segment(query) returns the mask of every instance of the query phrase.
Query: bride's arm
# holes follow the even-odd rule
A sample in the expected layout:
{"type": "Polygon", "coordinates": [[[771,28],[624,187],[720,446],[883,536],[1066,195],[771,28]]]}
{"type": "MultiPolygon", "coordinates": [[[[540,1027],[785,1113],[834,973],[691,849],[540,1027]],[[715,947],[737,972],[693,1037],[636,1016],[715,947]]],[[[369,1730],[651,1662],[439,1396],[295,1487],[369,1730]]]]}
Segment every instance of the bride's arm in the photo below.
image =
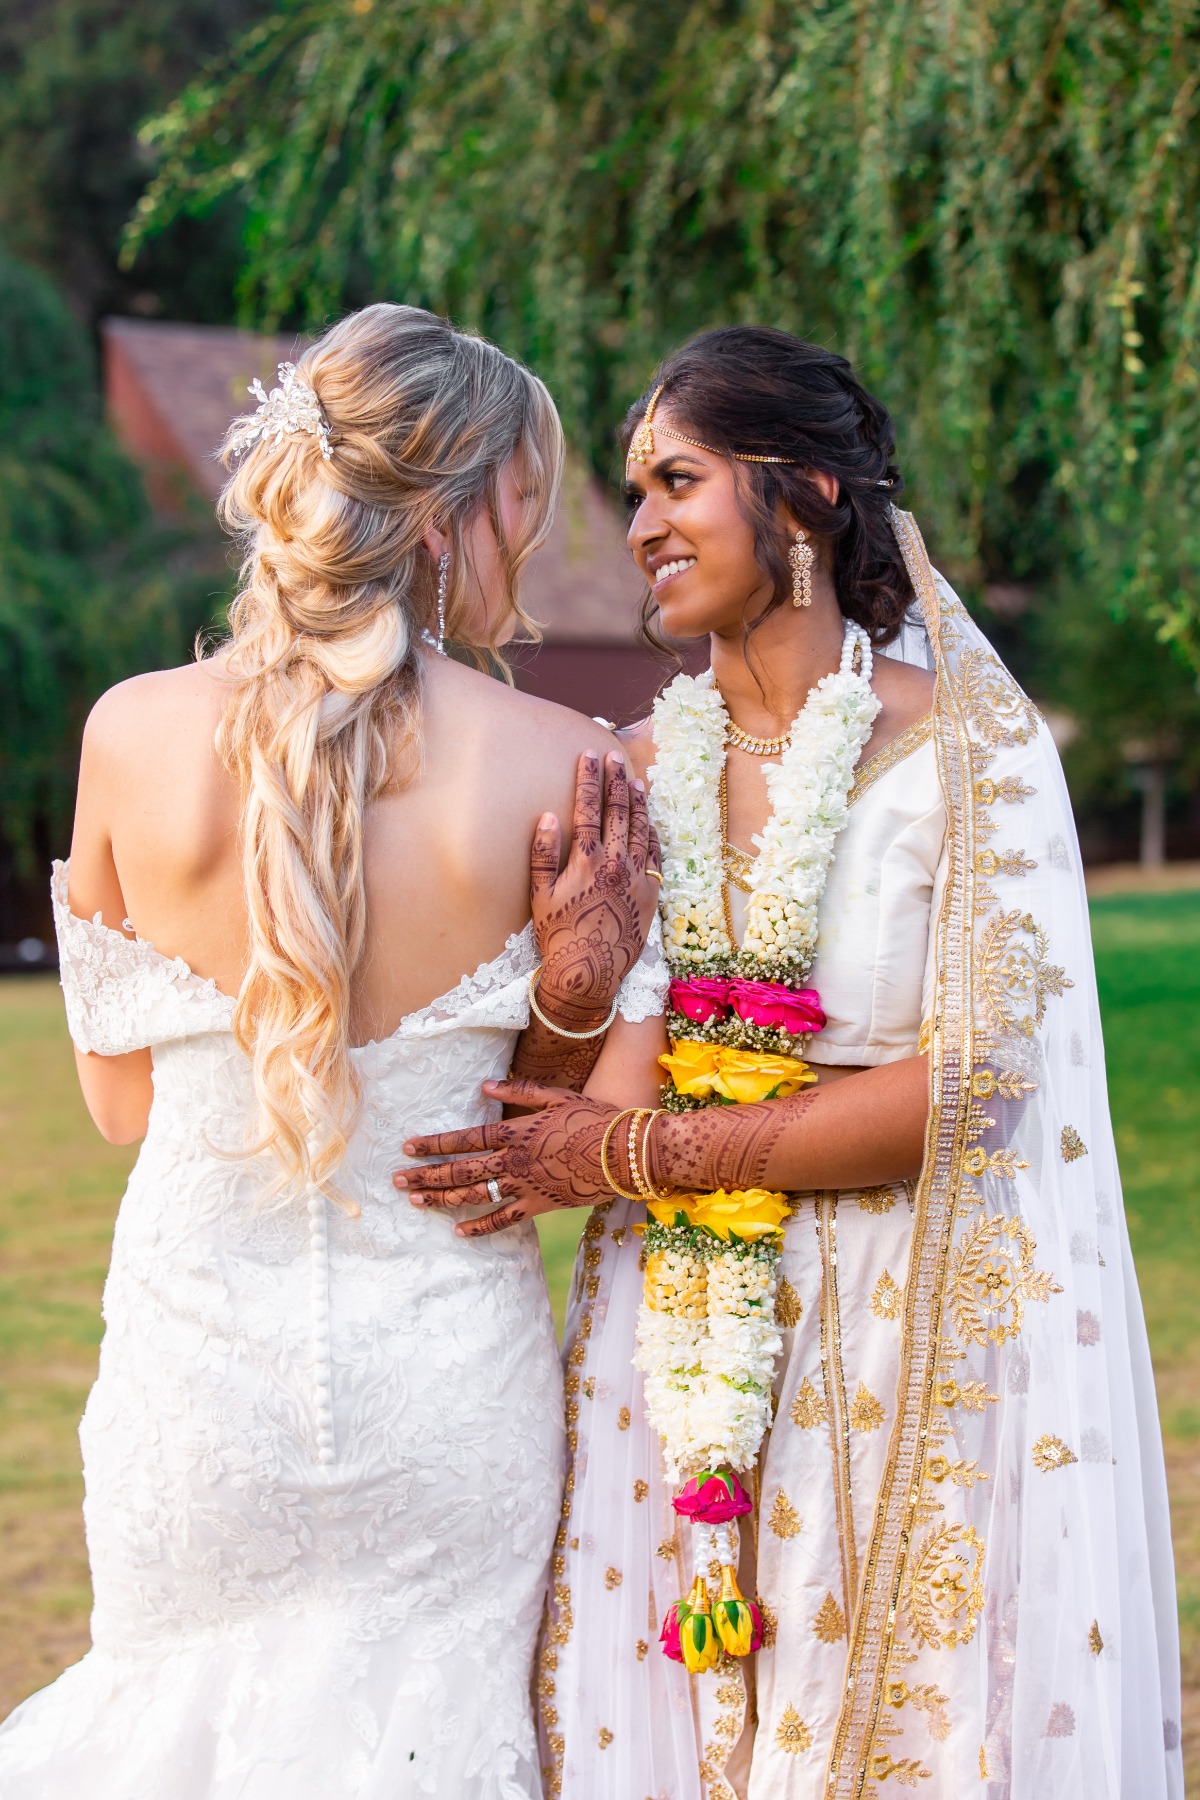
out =
{"type": "Polygon", "coordinates": [[[639,958],[657,906],[658,886],[646,871],[658,865],[641,781],[630,783],[621,757],[613,752],[604,761],[603,784],[598,757],[587,752],[579,758],[570,851],[560,873],[561,829],[555,814],[542,815],[535,832],[531,860],[531,910],[541,964],[535,987],[537,1009],[518,1041],[512,1064],[513,1078],[579,1091],[587,1084],[607,1041],[603,1030],[622,980],[639,958]]]}
{"type": "MultiPolygon", "coordinates": [[[[708,1108],[681,1115],[660,1114],[649,1137],[646,1176],[659,1193],[762,1187],[785,1192],[881,1185],[917,1174],[921,1166],[929,1102],[927,1057],[917,1056],[843,1077],[783,1100],[708,1108]]],[[[458,1158],[439,1166],[396,1174],[396,1186],[409,1190],[413,1203],[451,1206],[487,1204],[486,1180],[497,1179],[506,1203],[497,1213],[457,1226],[460,1236],[482,1235],[534,1215],[565,1206],[591,1205],[612,1197],[600,1167],[600,1148],[620,1105],[632,1105],[632,1096],[570,1095],[517,1083],[485,1083],[488,1096],[538,1110],[525,1117],[415,1140],[404,1146],[407,1155],[458,1158]]],[[[608,1167],[622,1187],[632,1187],[624,1133],[618,1129],[609,1139],[608,1167]]]]}

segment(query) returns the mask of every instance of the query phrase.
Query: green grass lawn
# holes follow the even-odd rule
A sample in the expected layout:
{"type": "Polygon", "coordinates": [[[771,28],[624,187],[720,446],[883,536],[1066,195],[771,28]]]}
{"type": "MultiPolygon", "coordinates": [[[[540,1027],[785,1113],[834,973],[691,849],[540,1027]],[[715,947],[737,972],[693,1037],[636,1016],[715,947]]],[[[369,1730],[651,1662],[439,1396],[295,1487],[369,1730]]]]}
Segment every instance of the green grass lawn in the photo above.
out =
{"type": "MultiPolygon", "coordinates": [[[[98,1306],[114,1212],[134,1152],[106,1146],[91,1127],[79,1095],[56,983],[45,976],[0,981],[0,1138],[6,1150],[0,1173],[0,1714],[86,1648],[88,1585],[79,1512],[81,1490],[76,1426],[94,1369],[100,1326],[98,1306]]],[[[1130,1225],[1154,1351],[1171,1484],[1188,1698],[1184,1709],[1191,1778],[1200,1784],[1200,1314],[1195,1299],[1200,1268],[1200,1113],[1194,1094],[1200,1069],[1200,893],[1099,899],[1092,910],[1113,1108],[1130,1225]]],[[[582,1213],[539,1221],[551,1290],[560,1322],[582,1213]]]]}

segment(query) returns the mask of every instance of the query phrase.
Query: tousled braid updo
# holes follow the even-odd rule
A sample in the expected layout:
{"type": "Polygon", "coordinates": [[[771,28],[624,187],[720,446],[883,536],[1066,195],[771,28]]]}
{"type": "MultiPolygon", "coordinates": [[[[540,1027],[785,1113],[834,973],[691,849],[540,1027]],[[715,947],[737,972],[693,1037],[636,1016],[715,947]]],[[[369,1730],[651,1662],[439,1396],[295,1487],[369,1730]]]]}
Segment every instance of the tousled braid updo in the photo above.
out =
{"type": "Polygon", "coordinates": [[[679,428],[720,453],[789,458],[787,463],[732,462],[740,503],[754,530],[756,559],[773,584],[774,594],[762,617],[790,601],[789,539],[775,512],[780,501],[825,550],[841,612],[864,627],[877,645],[886,645],[897,636],[914,593],[888,515],[904,484],[894,460],[895,434],[888,410],[861,386],[846,358],[767,326],[734,326],[705,331],[666,359],[626,418],[622,442],[626,448],[657,386],[663,385],[656,412],[669,415],[679,428]],[[809,476],[817,470],[837,478],[838,496],[831,505],[809,476]]]}
{"type": "Polygon", "coordinates": [[[446,630],[461,641],[471,586],[463,535],[482,509],[495,529],[506,588],[493,636],[513,617],[518,570],[548,528],[561,471],[562,433],[549,393],[528,371],[494,347],[417,308],[379,303],[342,320],[306,351],[296,367],[328,421],[331,455],[326,461],[319,436],[300,430],[246,444],[255,421],[236,421],[225,443],[233,471],[220,500],[220,517],[246,548],[239,593],[230,612],[229,670],[233,683],[218,746],[241,787],[244,884],[250,927],[250,959],[235,1011],[234,1032],[251,1060],[263,1125],[261,1143],[279,1162],[277,1191],[316,1186],[339,1200],[334,1175],[355,1116],[358,1092],[349,1045],[350,984],[366,939],[362,822],[372,800],[412,772],[420,730],[420,637],[435,621],[437,570],[422,538],[432,525],[451,540],[446,630]],[[515,537],[506,540],[499,507],[500,477],[519,452],[525,508],[515,537]]]}

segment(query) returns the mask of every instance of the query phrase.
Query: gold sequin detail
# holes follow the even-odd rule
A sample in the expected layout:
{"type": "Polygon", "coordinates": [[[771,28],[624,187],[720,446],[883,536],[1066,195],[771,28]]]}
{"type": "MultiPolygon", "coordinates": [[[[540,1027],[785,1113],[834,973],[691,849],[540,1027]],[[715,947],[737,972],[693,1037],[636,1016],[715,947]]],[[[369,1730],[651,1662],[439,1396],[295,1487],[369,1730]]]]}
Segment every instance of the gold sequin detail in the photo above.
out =
{"type": "Polygon", "coordinates": [[[954,1523],[939,1527],[924,1540],[915,1554],[908,1586],[909,1611],[917,1640],[928,1649],[970,1644],[985,1600],[981,1577],[985,1551],[984,1543],[972,1526],[954,1523]]]}
{"type": "Polygon", "coordinates": [[[818,1394],[811,1381],[806,1377],[798,1391],[791,1410],[792,1421],[803,1429],[811,1429],[827,1421],[827,1409],[825,1400],[818,1394]]]}
{"type": "Polygon", "coordinates": [[[789,1754],[796,1755],[808,1750],[812,1744],[812,1732],[800,1717],[793,1706],[788,1704],[780,1718],[775,1734],[775,1743],[780,1749],[789,1754]]]}
{"type": "Polygon", "coordinates": [[[998,1214],[979,1217],[965,1229],[952,1257],[948,1294],[955,1326],[962,1339],[978,1344],[1002,1342],[1019,1334],[1027,1301],[1048,1302],[1051,1296],[1062,1291],[1050,1274],[1038,1270],[1035,1265],[1036,1241],[1026,1225],[1017,1217],[998,1214]]]}
{"type": "Polygon", "coordinates": [[[986,1747],[981,1743],[979,1750],[979,1774],[981,1782],[991,1780],[990,1772],[987,1761],[986,1752],[986,1747]]]}
{"type": "Polygon", "coordinates": [[[633,1496],[636,1503],[639,1503],[645,1499],[649,1492],[649,1483],[643,1479],[636,1479],[633,1484],[633,1496]]]}
{"type": "Polygon", "coordinates": [[[1063,1128],[1060,1141],[1061,1153],[1063,1161],[1069,1163],[1088,1154],[1087,1148],[1079,1134],[1074,1127],[1068,1125],[1063,1128]]]}
{"type": "Polygon", "coordinates": [[[619,1409],[618,1420],[618,1429],[622,1431],[628,1430],[631,1422],[631,1413],[629,1407],[623,1406],[619,1409]]]}
{"type": "Polygon", "coordinates": [[[803,1310],[801,1300],[795,1289],[786,1276],[781,1276],[776,1297],[775,1315],[776,1323],[783,1328],[794,1328],[800,1321],[803,1310]]]}
{"type": "Polygon", "coordinates": [[[849,1408],[848,1417],[852,1428],[865,1432],[875,1431],[884,1422],[885,1412],[882,1404],[860,1380],[854,1399],[849,1408]]]}
{"type": "Polygon", "coordinates": [[[813,1622],[812,1630],[820,1642],[831,1644],[840,1641],[846,1637],[846,1618],[830,1590],[821,1605],[813,1622]]]}
{"type": "Polygon", "coordinates": [[[847,793],[847,805],[852,805],[882,776],[930,740],[932,733],[932,715],[930,714],[910,725],[857,768],[851,785],[847,793]]]}
{"type": "Polygon", "coordinates": [[[1077,1462],[1078,1458],[1062,1439],[1052,1434],[1044,1434],[1032,1446],[1032,1459],[1035,1467],[1041,1472],[1049,1472],[1077,1462]]]}
{"type": "Polygon", "coordinates": [[[872,1187],[860,1190],[857,1203],[861,1211],[880,1215],[895,1206],[895,1195],[891,1188],[885,1187],[872,1187]]]}
{"type": "Polygon", "coordinates": [[[775,1646],[778,1628],[778,1615],[760,1596],[759,1604],[762,1621],[762,1649],[769,1649],[775,1646]]]}
{"type": "Polygon", "coordinates": [[[600,1749],[605,1749],[612,1743],[614,1734],[609,1728],[601,1727],[598,1732],[598,1744],[600,1749]]]}
{"type": "Polygon", "coordinates": [[[635,1646],[637,1659],[639,1662],[644,1661],[649,1651],[649,1646],[646,1640],[638,1639],[635,1646]]]}
{"type": "Polygon", "coordinates": [[[878,1319],[891,1321],[898,1318],[902,1303],[902,1291],[885,1268],[875,1285],[870,1302],[872,1311],[878,1319]]]}
{"type": "Polygon", "coordinates": [[[605,1578],[605,1584],[607,1589],[612,1590],[621,1585],[623,1577],[621,1572],[613,1566],[609,1566],[606,1571],[605,1578]]]}
{"type": "Polygon", "coordinates": [[[1099,1629],[1098,1621],[1093,1620],[1088,1635],[1088,1646],[1093,1655],[1099,1656],[1104,1648],[1104,1642],[1099,1629]]]}
{"type": "Polygon", "coordinates": [[[800,1516],[781,1487],[777,1494],[768,1521],[769,1526],[776,1536],[783,1540],[793,1538],[799,1534],[802,1524],[800,1516]]]}
{"type": "Polygon", "coordinates": [[[664,1540],[658,1547],[656,1552],[657,1556],[665,1560],[672,1560],[676,1555],[676,1546],[674,1540],[664,1540]]]}

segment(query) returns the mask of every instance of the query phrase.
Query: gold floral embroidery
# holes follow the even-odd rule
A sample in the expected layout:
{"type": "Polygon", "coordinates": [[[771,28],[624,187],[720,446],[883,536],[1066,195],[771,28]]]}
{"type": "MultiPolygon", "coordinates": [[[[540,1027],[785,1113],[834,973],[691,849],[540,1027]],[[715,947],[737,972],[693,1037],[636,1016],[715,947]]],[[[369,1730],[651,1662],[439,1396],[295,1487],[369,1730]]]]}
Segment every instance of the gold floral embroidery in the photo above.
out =
{"type": "Polygon", "coordinates": [[[802,1315],[802,1304],[798,1293],[785,1275],[780,1278],[776,1300],[775,1313],[776,1323],[783,1328],[794,1328],[799,1322],[802,1315]]]}
{"type": "Polygon", "coordinates": [[[644,1661],[649,1651],[649,1645],[645,1639],[638,1639],[635,1646],[636,1656],[639,1662],[644,1661]]]}
{"type": "Polygon", "coordinates": [[[759,1605],[762,1618],[762,1648],[767,1649],[773,1648],[776,1644],[778,1625],[778,1615],[760,1596],[759,1605]]]}
{"type": "Polygon", "coordinates": [[[619,1411],[618,1416],[618,1429],[622,1431],[629,1429],[631,1421],[631,1414],[629,1406],[622,1406],[619,1411]]]}
{"type": "Polygon", "coordinates": [[[845,1615],[838,1605],[831,1591],[829,1590],[816,1615],[812,1628],[819,1641],[829,1645],[845,1638],[847,1629],[845,1615]]]}
{"type": "Polygon", "coordinates": [[[891,1188],[885,1187],[873,1187],[860,1190],[857,1203],[860,1210],[874,1214],[881,1214],[891,1209],[895,1204],[895,1195],[891,1188]]]}
{"type": "Polygon", "coordinates": [[[989,1480],[987,1472],[978,1470],[977,1459],[960,1459],[952,1461],[940,1453],[928,1457],[926,1464],[926,1476],[938,1485],[949,1479],[956,1486],[971,1489],[979,1482],[989,1480]]]}
{"type": "Polygon", "coordinates": [[[769,1526],[776,1536],[783,1540],[792,1538],[799,1534],[803,1521],[781,1487],[776,1496],[768,1521],[769,1526]]]}
{"type": "Polygon", "coordinates": [[[865,1432],[875,1431],[883,1422],[885,1417],[884,1407],[866,1386],[864,1382],[860,1381],[853,1401],[850,1406],[848,1415],[851,1426],[855,1429],[865,1432]]]}
{"type": "Polygon", "coordinates": [[[811,1381],[806,1377],[798,1391],[791,1410],[792,1421],[803,1429],[811,1429],[827,1421],[827,1408],[824,1399],[819,1396],[811,1381]]]}
{"type": "Polygon", "coordinates": [[[894,1779],[901,1786],[915,1787],[920,1779],[930,1778],[931,1772],[923,1766],[917,1758],[895,1759],[887,1752],[872,1756],[871,1765],[872,1773],[877,1780],[894,1779]]]}
{"type": "Polygon", "coordinates": [[[1069,1163],[1089,1154],[1087,1148],[1079,1134],[1072,1126],[1068,1125],[1063,1128],[1061,1135],[1060,1147],[1063,1161],[1069,1163]]]}
{"type": "Polygon", "coordinates": [[[983,1069],[972,1075],[971,1090],[974,1097],[985,1100],[998,1093],[1005,1099],[1018,1100],[1025,1094],[1035,1091],[1037,1084],[1016,1071],[1005,1070],[995,1074],[989,1069],[983,1069]]]}
{"type": "Polygon", "coordinates": [[[676,1557],[677,1551],[676,1545],[673,1538],[660,1543],[656,1552],[657,1556],[665,1560],[670,1560],[676,1557]]]}
{"type": "Polygon", "coordinates": [[[983,1411],[988,1403],[998,1403],[1000,1396],[989,1392],[985,1382],[974,1380],[965,1380],[961,1383],[951,1377],[934,1383],[934,1396],[938,1405],[948,1408],[961,1404],[967,1411],[983,1411]]]}
{"type": "Polygon", "coordinates": [[[981,932],[977,961],[978,986],[998,1033],[1031,1036],[1044,1019],[1048,996],[1061,996],[1072,984],[1061,967],[1047,962],[1048,937],[1029,915],[1016,910],[994,916],[981,932]]]}
{"type": "Polygon", "coordinates": [[[1015,1150],[1004,1148],[989,1153],[979,1145],[965,1155],[963,1166],[967,1173],[976,1177],[989,1173],[1008,1179],[1015,1179],[1017,1172],[1030,1166],[1027,1161],[1017,1159],[1015,1150]]]}
{"type": "Polygon", "coordinates": [[[959,664],[958,680],[964,710],[983,738],[994,748],[1009,747],[1029,742],[1038,730],[1038,714],[1033,704],[1011,678],[995,656],[979,647],[964,652],[959,664]]]}
{"type": "Polygon", "coordinates": [[[981,1344],[988,1342],[998,1344],[1020,1333],[1026,1301],[1047,1302],[1052,1295],[1062,1291],[1050,1275],[1035,1268],[1036,1239],[1019,1218],[998,1214],[989,1216],[980,1215],[965,1231],[952,1258],[950,1273],[950,1302],[957,1331],[965,1341],[981,1344]]]}
{"type": "Polygon", "coordinates": [[[899,1315],[903,1298],[900,1289],[886,1268],[875,1285],[870,1302],[872,1312],[879,1320],[895,1320],[899,1315]]]}
{"type": "Polygon", "coordinates": [[[1098,1622],[1094,1619],[1088,1633],[1088,1646],[1093,1655],[1098,1657],[1104,1649],[1104,1642],[1099,1629],[1098,1622]]]}
{"type": "Polygon", "coordinates": [[[621,1585],[623,1578],[621,1571],[610,1565],[606,1570],[605,1579],[605,1584],[607,1589],[612,1590],[621,1585]]]}
{"type": "Polygon", "coordinates": [[[641,1502],[649,1495],[649,1483],[643,1479],[639,1478],[633,1482],[633,1496],[636,1504],[641,1502]]]}
{"type": "Polygon", "coordinates": [[[1032,1450],[1032,1459],[1035,1467],[1042,1472],[1049,1472],[1075,1463],[1079,1460],[1062,1439],[1052,1434],[1045,1434],[1034,1443],[1032,1450]]]}
{"type": "Polygon", "coordinates": [[[1046,1728],[1043,1735],[1048,1738],[1065,1738],[1074,1735],[1076,1721],[1073,1709],[1063,1701],[1052,1705],[1046,1728]]]}
{"type": "Polygon", "coordinates": [[[987,1761],[986,1750],[986,1746],[981,1744],[979,1750],[979,1775],[981,1781],[988,1781],[992,1779],[987,1761]]]}
{"type": "Polygon", "coordinates": [[[788,1704],[781,1715],[775,1734],[775,1744],[787,1754],[796,1755],[808,1750],[812,1744],[812,1734],[810,1729],[800,1717],[792,1705],[788,1704]]]}
{"type": "Polygon", "coordinates": [[[948,1711],[949,1698],[933,1684],[920,1684],[911,1687],[901,1679],[886,1682],[883,1692],[884,1703],[898,1710],[905,1705],[911,1705],[916,1711],[924,1711],[928,1716],[931,1735],[938,1741],[945,1741],[952,1729],[948,1711]]]}
{"type": "Polygon", "coordinates": [[[999,851],[988,848],[975,852],[975,871],[987,878],[999,873],[1009,877],[1024,876],[1027,871],[1036,869],[1038,863],[1025,857],[1024,849],[999,851]]]}
{"type": "Polygon", "coordinates": [[[598,1732],[598,1744],[600,1749],[605,1749],[612,1743],[614,1735],[610,1729],[601,1726],[598,1732]]]}
{"type": "Polygon", "coordinates": [[[926,1538],[916,1553],[908,1585],[909,1608],[916,1637],[927,1648],[963,1646],[971,1642],[985,1600],[981,1577],[985,1546],[973,1527],[953,1523],[939,1527],[926,1538]]]}
{"type": "Polygon", "coordinates": [[[974,782],[974,796],[983,807],[990,807],[999,799],[1011,804],[1036,795],[1036,789],[1024,785],[1018,776],[1010,775],[997,780],[987,777],[981,777],[974,782]]]}

